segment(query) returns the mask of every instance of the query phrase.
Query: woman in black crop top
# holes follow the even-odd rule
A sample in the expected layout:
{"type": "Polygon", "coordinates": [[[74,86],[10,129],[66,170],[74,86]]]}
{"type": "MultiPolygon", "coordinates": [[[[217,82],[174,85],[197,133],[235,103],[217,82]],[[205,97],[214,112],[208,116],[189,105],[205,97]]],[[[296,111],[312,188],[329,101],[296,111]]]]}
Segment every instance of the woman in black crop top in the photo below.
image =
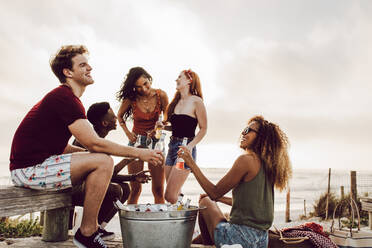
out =
{"type": "Polygon", "coordinates": [[[191,151],[194,159],[196,158],[196,144],[200,142],[205,135],[207,130],[207,119],[206,112],[203,100],[200,81],[198,75],[194,72],[190,70],[183,70],[176,80],[177,84],[177,91],[173,99],[168,107],[165,120],[171,123],[172,129],[172,136],[170,140],[168,152],[165,164],[165,173],[167,184],[165,194],[165,199],[171,203],[176,203],[179,194],[182,186],[186,180],[190,172],[190,171],[185,163],[185,169],[176,169],[175,166],[177,157],[177,153],[184,137],[188,138],[187,148],[191,151]],[[195,136],[195,130],[197,125],[199,126],[199,130],[195,136]]]}

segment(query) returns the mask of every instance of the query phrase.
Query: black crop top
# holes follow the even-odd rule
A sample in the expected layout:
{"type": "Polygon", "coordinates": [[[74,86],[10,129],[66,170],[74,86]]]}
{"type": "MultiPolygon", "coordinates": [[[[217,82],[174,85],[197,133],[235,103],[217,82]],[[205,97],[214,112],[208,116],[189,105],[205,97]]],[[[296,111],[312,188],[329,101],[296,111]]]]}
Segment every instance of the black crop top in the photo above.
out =
{"type": "Polygon", "coordinates": [[[170,118],[170,122],[172,126],[172,136],[181,138],[182,137],[194,137],[195,135],[195,130],[198,123],[197,119],[188,115],[182,114],[172,114],[170,118]]]}

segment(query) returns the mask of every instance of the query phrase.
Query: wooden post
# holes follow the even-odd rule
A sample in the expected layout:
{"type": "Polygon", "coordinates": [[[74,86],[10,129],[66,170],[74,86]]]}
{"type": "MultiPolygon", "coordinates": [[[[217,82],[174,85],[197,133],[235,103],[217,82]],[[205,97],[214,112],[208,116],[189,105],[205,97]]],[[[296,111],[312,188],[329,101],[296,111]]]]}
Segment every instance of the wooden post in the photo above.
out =
{"type": "Polygon", "coordinates": [[[328,183],[327,193],[326,204],[326,215],[325,219],[328,219],[328,211],[329,203],[330,187],[331,172],[331,168],[329,168],[328,183]]]}
{"type": "Polygon", "coordinates": [[[344,197],[344,186],[342,186],[340,187],[341,193],[341,199],[344,199],[345,195],[344,197]]]}
{"type": "Polygon", "coordinates": [[[287,223],[291,221],[290,218],[290,189],[289,184],[287,188],[286,203],[286,209],[285,218],[285,222],[287,222],[287,223]]]}
{"type": "Polygon", "coordinates": [[[357,186],[356,175],[356,171],[351,171],[350,175],[351,177],[351,191],[350,191],[352,199],[355,201],[356,201],[357,197],[357,186]]]}
{"type": "Polygon", "coordinates": [[[43,226],[44,225],[44,221],[45,211],[41,211],[40,214],[40,226],[43,226]]]}
{"type": "Polygon", "coordinates": [[[304,215],[306,218],[306,199],[304,199],[304,215]]]}
{"type": "Polygon", "coordinates": [[[44,226],[42,236],[42,240],[45,241],[64,241],[68,239],[68,227],[70,208],[66,207],[68,208],[61,208],[49,210],[48,209],[45,213],[44,226]]]}
{"type": "Polygon", "coordinates": [[[369,220],[368,224],[369,222],[369,228],[371,231],[372,227],[372,212],[368,211],[369,220]]]}

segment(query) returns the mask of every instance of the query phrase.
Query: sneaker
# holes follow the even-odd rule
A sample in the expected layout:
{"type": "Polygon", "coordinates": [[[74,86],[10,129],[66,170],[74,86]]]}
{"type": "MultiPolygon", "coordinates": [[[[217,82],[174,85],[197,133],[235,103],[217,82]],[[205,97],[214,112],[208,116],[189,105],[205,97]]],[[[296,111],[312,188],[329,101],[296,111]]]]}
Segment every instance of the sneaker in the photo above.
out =
{"type": "Polygon", "coordinates": [[[111,240],[115,238],[115,236],[114,232],[109,232],[104,229],[100,227],[98,227],[98,230],[97,230],[100,235],[102,239],[107,241],[111,240]]]}
{"type": "Polygon", "coordinates": [[[79,248],[107,248],[107,247],[102,239],[100,235],[97,231],[90,236],[91,237],[86,237],[81,234],[80,227],[75,234],[73,239],[73,243],[79,248]]]}

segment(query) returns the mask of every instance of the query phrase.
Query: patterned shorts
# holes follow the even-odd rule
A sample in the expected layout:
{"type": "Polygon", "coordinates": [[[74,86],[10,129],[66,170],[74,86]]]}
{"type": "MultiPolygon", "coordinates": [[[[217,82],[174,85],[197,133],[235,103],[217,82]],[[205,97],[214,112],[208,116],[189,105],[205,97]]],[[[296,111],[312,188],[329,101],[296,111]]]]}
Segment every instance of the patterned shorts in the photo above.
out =
{"type": "Polygon", "coordinates": [[[46,159],[43,163],[25,168],[17,169],[11,171],[11,177],[12,181],[15,186],[29,188],[39,190],[45,190],[54,191],[64,189],[72,186],[71,182],[70,171],[70,163],[72,154],[64,154],[60,155],[54,155],[46,159]]]}
{"type": "Polygon", "coordinates": [[[239,244],[243,247],[258,248],[266,248],[268,245],[268,231],[261,230],[244,225],[240,225],[234,224],[227,222],[221,221],[223,222],[218,223],[214,231],[214,238],[216,247],[219,248],[225,245],[239,244]]]}

